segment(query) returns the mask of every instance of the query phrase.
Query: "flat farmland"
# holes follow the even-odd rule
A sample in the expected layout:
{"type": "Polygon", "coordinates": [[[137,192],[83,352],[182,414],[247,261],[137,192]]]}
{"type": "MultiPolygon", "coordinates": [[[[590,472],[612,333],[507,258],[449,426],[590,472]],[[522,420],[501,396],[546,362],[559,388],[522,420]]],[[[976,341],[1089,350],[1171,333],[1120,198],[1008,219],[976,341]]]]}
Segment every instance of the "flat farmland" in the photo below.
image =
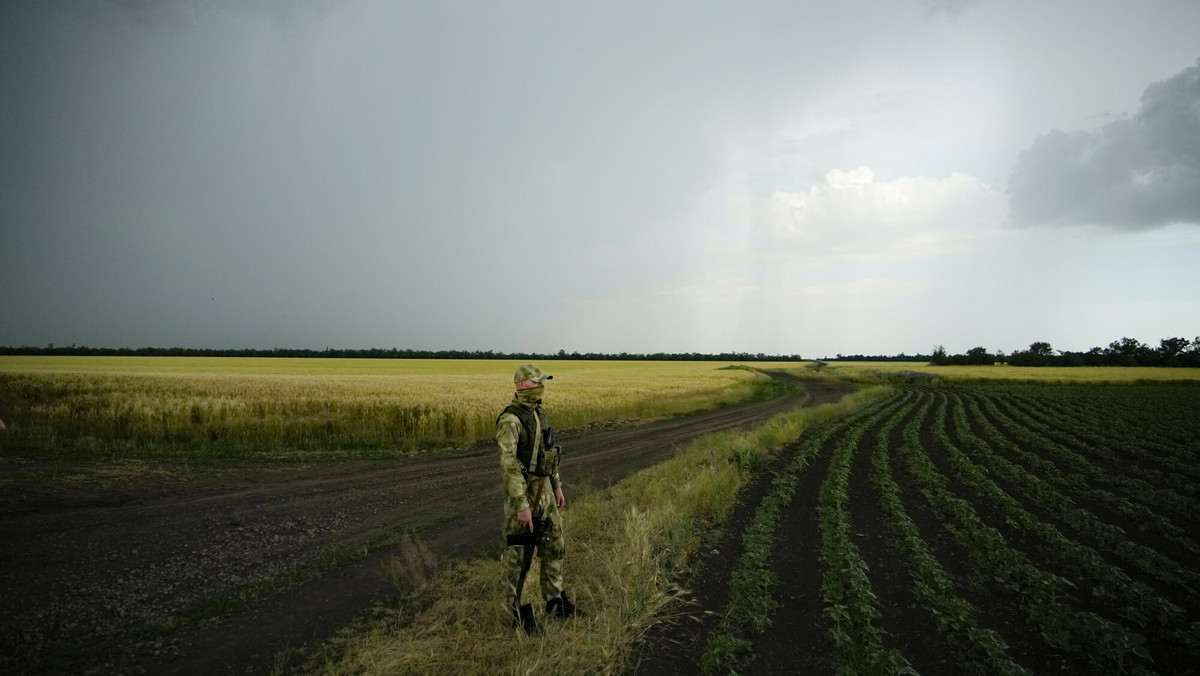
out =
{"type": "Polygon", "coordinates": [[[556,426],[565,427],[569,587],[590,611],[588,617],[549,627],[547,640],[513,640],[495,567],[499,495],[493,447],[445,423],[401,436],[381,434],[411,393],[495,388],[479,409],[485,436],[510,391],[514,362],[341,363],[313,360],[186,363],[8,365],[0,415],[19,434],[36,406],[14,402],[12,382],[58,383],[46,410],[107,411],[91,429],[117,434],[121,393],[173,412],[175,423],[134,443],[93,431],[82,444],[59,439],[39,456],[1,439],[0,602],[10,609],[2,629],[13,639],[0,659],[7,672],[202,673],[293,671],[332,673],[524,673],[535,667],[553,672],[720,673],[1195,673],[1200,654],[1200,392],[1192,370],[947,368],[905,364],[766,364],[771,376],[718,363],[543,363],[556,376],[547,395],[556,426]],[[368,605],[397,596],[379,570],[409,534],[421,539],[444,566],[415,607],[402,602],[379,624],[360,625],[328,653],[322,643],[368,605]],[[228,413],[227,430],[211,437],[222,392],[237,394],[249,400],[307,399],[275,414],[301,419],[296,437],[236,436],[241,414],[228,413]],[[392,417],[368,418],[363,405],[395,399],[392,417]],[[148,470],[74,472],[88,463],[100,468],[139,463],[148,470]],[[583,412],[564,426],[556,407],[583,412]],[[600,404],[615,390],[630,400],[600,404]]]}
{"type": "Polygon", "coordinates": [[[807,432],[746,490],[743,504],[697,577],[694,605],[679,612],[685,619],[656,631],[636,666],[639,673],[923,673],[927,674],[1196,673],[1200,659],[1200,389],[1194,384],[1053,384],[937,383],[897,388],[891,396],[807,432]]]}

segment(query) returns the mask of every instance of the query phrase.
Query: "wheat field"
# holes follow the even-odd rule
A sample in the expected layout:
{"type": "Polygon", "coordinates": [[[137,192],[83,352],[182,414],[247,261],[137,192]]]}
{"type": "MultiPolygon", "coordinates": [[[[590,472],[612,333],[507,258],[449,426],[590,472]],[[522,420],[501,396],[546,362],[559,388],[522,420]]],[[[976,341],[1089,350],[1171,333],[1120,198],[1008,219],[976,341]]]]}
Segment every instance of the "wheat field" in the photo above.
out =
{"type": "MultiPolygon", "coordinates": [[[[60,452],[144,456],[336,453],[365,456],[467,445],[491,437],[496,416],[512,397],[512,373],[521,362],[508,360],[401,360],[165,357],[22,357],[0,356],[0,417],[9,428],[0,448],[5,454],[60,452]]],[[[596,362],[550,361],[540,365],[555,377],[548,385],[546,401],[556,428],[565,429],[612,421],[649,420],[753,398],[768,380],[766,376],[718,362],[596,362]]]]}

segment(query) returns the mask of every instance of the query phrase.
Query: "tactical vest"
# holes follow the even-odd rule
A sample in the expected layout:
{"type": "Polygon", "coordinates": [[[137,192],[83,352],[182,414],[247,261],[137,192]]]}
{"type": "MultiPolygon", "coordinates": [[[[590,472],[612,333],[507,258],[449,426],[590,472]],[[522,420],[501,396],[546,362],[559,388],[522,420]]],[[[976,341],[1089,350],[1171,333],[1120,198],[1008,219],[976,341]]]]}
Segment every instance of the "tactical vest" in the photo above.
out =
{"type": "Polygon", "coordinates": [[[497,417],[497,425],[501,417],[508,413],[515,415],[521,422],[516,455],[523,468],[523,472],[527,474],[532,471],[530,465],[533,455],[536,434],[540,437],[549,426],[547,415],[540,405],[536,407],[537,415],[537,420],[535,420],[534,410],[517,404],[511,404],[497,417]],[[541,429],[535,430],[535,425],[540,419],[541,429]]]}

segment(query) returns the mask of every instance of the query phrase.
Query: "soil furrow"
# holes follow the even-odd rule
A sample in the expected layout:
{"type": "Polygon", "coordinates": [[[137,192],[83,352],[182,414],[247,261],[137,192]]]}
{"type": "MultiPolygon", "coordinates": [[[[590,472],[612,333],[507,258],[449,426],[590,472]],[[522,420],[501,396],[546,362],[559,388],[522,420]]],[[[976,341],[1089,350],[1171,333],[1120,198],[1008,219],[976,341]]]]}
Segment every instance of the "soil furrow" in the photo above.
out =
{"type": "MultiPolygon", "coordinates": [[[[872,476],[871,458],[886,418],[865,431],[856,450],[851,470],[849,500],[853,540],[867,566],[872,589],[879,600],[881,611],[880,626],[885,632],[884,645],[899,651],[919,673],[944,673],[956,663],[955,654],[938,630],[933,617],[912,593],[909,563],[886,523],[872,476]]],[[[903,414],[906,422],[913,412],[896,411],[887,418],[903,414]]],[[[893,428],[891,438],[895,439],[900,430],[893,428]]]]}
{"type": "Polygon", "coordinates": [[[754,638],[753,653],[738,673],[757,674],[803,673],[808,674],[832,673],[833,668],[833,652],[826,635],[827,623],[824,615],[821,585],[822,573],[819,558],[821,539],[816,507],[821,486],[828,472],[836,439],[827,440],[797,478],[797,485],[791,503],[781,511],[772,549],[771,570],[777,577],[777,601],[780,605],[771,616],[770,624],[763,634],[754,638]]]}

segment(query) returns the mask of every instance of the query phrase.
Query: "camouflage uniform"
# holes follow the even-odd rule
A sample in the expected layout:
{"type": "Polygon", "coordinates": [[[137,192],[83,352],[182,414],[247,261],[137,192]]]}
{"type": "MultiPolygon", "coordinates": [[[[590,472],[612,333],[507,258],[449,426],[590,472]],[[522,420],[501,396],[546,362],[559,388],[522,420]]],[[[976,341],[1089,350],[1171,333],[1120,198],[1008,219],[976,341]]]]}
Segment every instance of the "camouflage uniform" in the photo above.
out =
{"type": "MultiPolygon", "coordinates": [[[[554,491],[562,485],[557,468],[546,478],[532,475],[540,453],[555,453],[553,449],[544,449],[544,431],[550,427],[547,415],[541,404],[539,389],[535,395],[529,396],[520,391],[515,394],[509,407],[498,417],[495,437],[499,447],[499,456],[504,482],[504,534],[516,533],[526,529],[517,520],[517,513],[529,507],[534,518],[545,519],[548,542],[536,551],[541,563],[540,582],[543,598],[547,603],[563,594],[562,572],[565,550],[560,513],[556,504],[554,491]],[[530,472],[527,478],[518,451],[520,445],[533,442],[529,463],[530,472]],[[511,407],[524,408],[526,420],[534,421],[536,432],[525,425],[511,407]],[[540,492],[535,505],[529,502],[540,492]]],[[[522,546],[506,547],[503,558],[510,599],[515,595],[525,553],[522,546]]],[[[544,375],[536,366],[524,365],[515,373],[514,382],[532,380],[539,383],[552,377],[544,375]]]]}

